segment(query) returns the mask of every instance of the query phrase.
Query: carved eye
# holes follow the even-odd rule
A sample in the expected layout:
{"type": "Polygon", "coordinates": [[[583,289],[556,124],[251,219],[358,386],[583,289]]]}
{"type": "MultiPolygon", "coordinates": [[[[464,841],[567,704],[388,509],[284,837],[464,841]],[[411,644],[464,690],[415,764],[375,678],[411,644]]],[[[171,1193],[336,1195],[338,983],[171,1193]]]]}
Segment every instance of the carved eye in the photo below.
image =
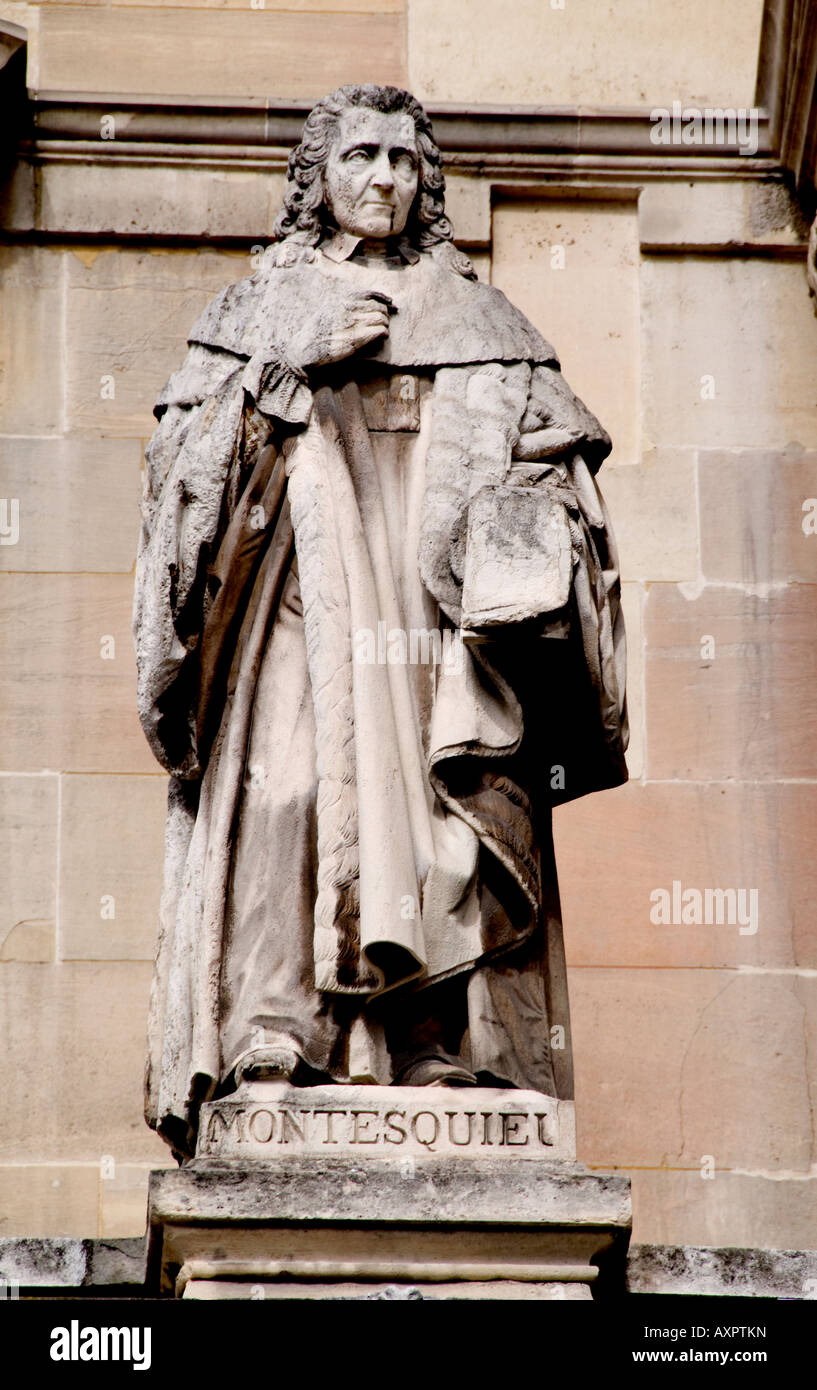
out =
{"type": "Polygon", "coordinates": [[[398,157],[393,163],[393,167],[398,174],[402,177],[408,179],[414,175],[416,168],[416,164],[409,155],[405,154],[398,157]]]}
{"type": "Polygon", "coordinates": [[[354,150],[347,155],[346,162],[348,162],[360,164],[369,162],[369,155],[363,150],[354,150]]]}

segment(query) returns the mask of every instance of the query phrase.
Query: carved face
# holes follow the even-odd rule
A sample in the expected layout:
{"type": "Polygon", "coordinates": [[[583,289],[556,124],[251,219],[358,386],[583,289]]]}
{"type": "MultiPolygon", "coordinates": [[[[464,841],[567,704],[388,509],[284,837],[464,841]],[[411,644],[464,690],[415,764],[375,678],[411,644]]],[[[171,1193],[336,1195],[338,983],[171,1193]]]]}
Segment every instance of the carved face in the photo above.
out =
{"type": "Polygon", "coordinates": [[[324,171],[324,191],[327,204],[341,230],[358,237],[380,240],[403,232],[418,186],[418,152],[413,118],[405,113],[382,113],[366,108],[356,108],[342,112],[324,171]]]}

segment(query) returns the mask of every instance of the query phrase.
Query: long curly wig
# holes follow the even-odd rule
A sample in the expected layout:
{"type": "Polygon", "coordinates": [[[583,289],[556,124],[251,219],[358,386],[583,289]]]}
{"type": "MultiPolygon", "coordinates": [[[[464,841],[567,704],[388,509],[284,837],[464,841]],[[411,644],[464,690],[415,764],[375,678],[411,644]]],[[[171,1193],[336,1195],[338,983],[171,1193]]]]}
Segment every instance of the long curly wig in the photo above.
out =
{"type": "Polygon", "coordinates": [[[307,117],[299,145],[291,153],[288,163],[288,179],[283,204],[274,225],[272,242],[288,241],[302,247],[316,247],[326,231],[335,227],[325,202],[322,176],[339,118],[344,111],[358,106],[385,113],[407,113],[414,120],[419,157],[418,190],[403,233],[417,250],[428,250],[453,240],[452,226],[445,214],[444,200],[445,180],[442,172],[440,151],[433,137],[430,121],[422,107],[410,93],[395,87],[367,84],[342,86],[317,103],[307,117]]]}

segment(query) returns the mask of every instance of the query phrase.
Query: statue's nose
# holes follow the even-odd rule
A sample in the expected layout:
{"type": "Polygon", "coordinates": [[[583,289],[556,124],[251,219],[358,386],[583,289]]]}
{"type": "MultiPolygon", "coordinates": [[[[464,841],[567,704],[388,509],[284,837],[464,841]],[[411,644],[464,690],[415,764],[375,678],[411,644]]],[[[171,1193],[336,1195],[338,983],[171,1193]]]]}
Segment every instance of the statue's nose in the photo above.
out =
{"type": "Polygon", "coordinates": [[[394,176],[388,156],[384,153],[376,161],[371,181],[372,185],[381,188],[394,188],[394,176]]]}

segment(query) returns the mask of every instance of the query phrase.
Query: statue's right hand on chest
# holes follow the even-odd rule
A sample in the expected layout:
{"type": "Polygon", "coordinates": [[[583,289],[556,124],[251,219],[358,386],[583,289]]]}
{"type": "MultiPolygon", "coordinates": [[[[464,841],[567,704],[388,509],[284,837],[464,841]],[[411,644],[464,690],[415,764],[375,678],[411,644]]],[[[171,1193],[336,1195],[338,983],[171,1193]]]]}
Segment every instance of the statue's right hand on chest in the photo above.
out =
{"type": "Polygon", "coordinates": [[[297,370],[304,371],[341,361],[377,339],[388,335],[389,315],[394,305],[387,295],[376,292],[353,291],[342,299],[328,297],[326,303],[308,315],[291,336],[286,348],[287,361],[297,370]]]}

